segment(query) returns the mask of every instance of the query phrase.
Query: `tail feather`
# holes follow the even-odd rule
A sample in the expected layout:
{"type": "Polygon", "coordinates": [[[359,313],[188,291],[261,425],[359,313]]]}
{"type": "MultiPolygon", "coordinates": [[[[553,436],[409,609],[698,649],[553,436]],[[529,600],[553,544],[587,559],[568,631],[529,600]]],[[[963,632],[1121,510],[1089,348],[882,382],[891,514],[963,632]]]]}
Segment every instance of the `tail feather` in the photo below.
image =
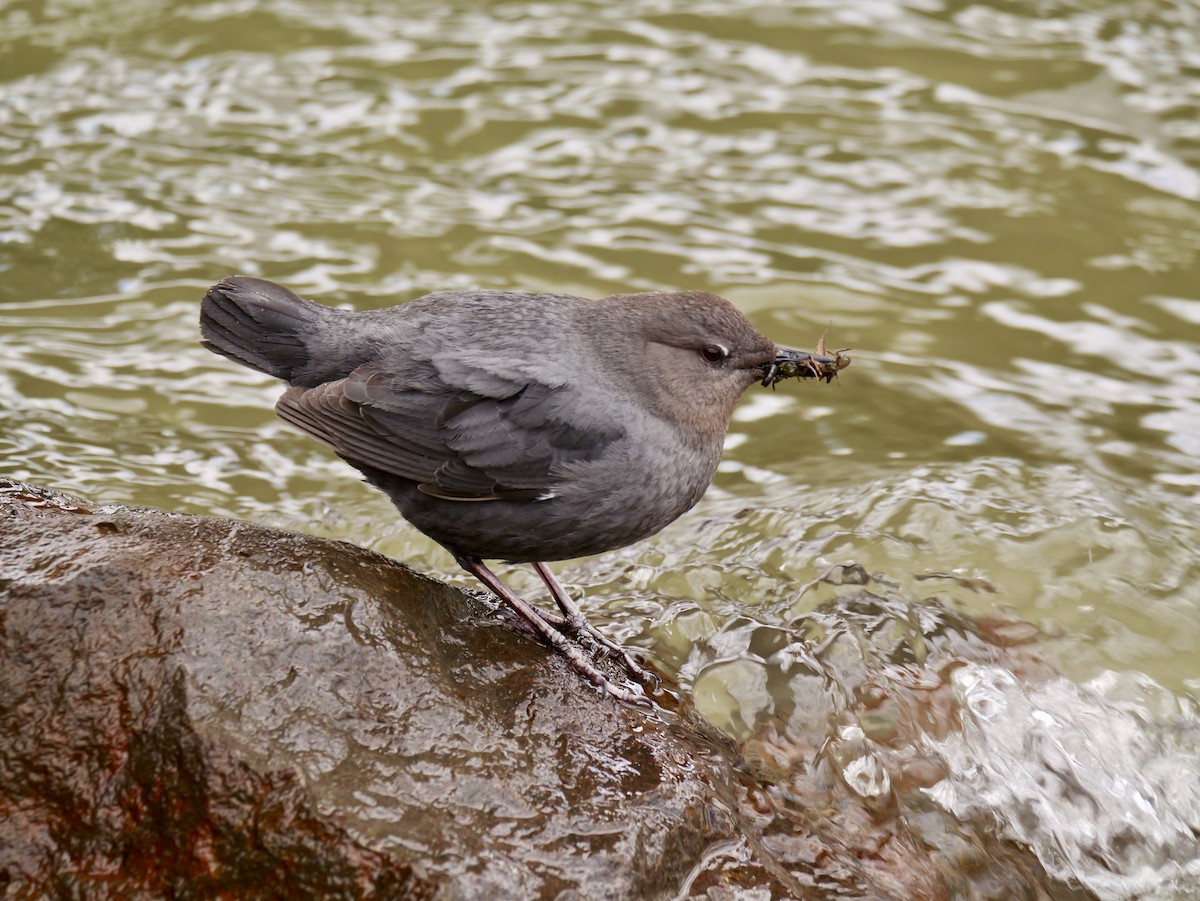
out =
{"type": "Polygon", "coordinates": [[[201,305],[200,327],[204,346],[241,364],[290,382],[311,363],[311,356],[306,343],[306,335],[313,332],[317,323],[334,311],[328,308],[301,298],[286,288],[271,282],[246,276],[232,276],[221,280],[208,291],[201,305]]]}

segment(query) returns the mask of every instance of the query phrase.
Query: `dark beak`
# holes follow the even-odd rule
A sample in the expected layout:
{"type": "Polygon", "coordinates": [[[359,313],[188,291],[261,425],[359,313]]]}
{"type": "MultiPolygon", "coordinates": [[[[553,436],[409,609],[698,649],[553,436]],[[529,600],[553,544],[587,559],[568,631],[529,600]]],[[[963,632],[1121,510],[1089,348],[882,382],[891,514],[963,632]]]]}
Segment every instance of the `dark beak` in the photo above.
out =
{"type": "Polygon", "coordinates": [[[764,366],[761,384],[765,387],[772,387],[779,381],[789,378],[815,378],[830,382],[840,370],[851,364],[851,359],[841,351],[835,351],[831,354],[823,352],[813,353],[790,348],[777,347],[775,359],[764,366]]]}

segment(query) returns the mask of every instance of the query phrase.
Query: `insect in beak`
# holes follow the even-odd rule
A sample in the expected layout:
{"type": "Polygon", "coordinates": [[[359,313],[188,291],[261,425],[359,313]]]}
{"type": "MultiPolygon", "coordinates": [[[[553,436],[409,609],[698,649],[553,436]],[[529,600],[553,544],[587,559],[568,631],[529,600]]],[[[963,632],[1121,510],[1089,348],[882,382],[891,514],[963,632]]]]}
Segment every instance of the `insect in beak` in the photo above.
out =
{"type": "Polygon", "coordinates": [[[779,381],[789,378],[815,378],[830,382],[840,370],[850,365],[851,358],[845,355],[849,348],[827,353],[825,345],[825,335],[818,340],[815,354],[791,348],[777,347],[775,359],[765,365],[761,384],[765,387],[774,387],[779,381]]]}

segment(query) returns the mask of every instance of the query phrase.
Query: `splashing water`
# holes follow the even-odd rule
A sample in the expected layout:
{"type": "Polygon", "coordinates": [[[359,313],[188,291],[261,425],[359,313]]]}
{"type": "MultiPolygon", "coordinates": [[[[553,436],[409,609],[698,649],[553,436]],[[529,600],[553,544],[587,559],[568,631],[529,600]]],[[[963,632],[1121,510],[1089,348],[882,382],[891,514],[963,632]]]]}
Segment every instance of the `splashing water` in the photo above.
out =
{"type": "Polygon", "coordinates": [[[945,760],[949,775],[927,791],[938,803],[963,819],[988,819],[1005,836],[1030,846],[1048,872],[1065,881],[1074,880],[1104,898],[1193,899],[1200,884],[1200,722],[1188,702],[1174,700],[1148,679],[1107,673],[1083,685],[1060,678],[1034,687],[1022,686],[1010,671],[1000,667],[969,664],[954,672],[953,682],[961,713],[962,731],[928,745],[945,760]]]}

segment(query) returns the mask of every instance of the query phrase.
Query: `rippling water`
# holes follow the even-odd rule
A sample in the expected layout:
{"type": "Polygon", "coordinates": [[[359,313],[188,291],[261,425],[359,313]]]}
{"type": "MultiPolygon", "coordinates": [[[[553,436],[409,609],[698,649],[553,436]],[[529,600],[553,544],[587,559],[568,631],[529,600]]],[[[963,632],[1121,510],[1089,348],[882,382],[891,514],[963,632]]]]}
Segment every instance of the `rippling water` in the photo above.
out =
{"type": "MultiPolygon", "coordinates": [[[[385,3],[380,0],[97,0],[0,3],[0,435],[0,472],[106,500],[233,516],[345,538],[458,579],[449,557],[406,526],[345,467],[271,418],[275,386],[197,346],[196,304],[206,285],[233,271],[264,275],[325,301],[377,308],[444,287],[479,286],[600,294],[665,287],[713,290],[732,299],[781,344],[854,346],[854,365],[832,386],[788,384],[746,398],[715,486],[695,513],[640,546],[561,568],[597,621],[673,671],[711,719],[740,741],[787,716],[796,690],[774,640],[838,597],[824,573],[856,563],[894,596],[1033,624],[1040,649],[1069,682],[1008,690],[999,676],[978,676],[1017,709],[1060,714],[1064,747],[1084,736],[1091,762],[1157,760],[1200,780],[1195,753],[1161,749],[1163,729],[1196,729],[1191,701],[1200,687],[1200,9],[1192,2],[811,2],[777,6],[735,2],[385,3]],[[1097,680],[1134,678],[1156,686],[1136,715],[1094,696],[1088,728],[1066,715],[1097,680]]],[[[1084,854],[1043,852],[1016,800],[974,809],[989,771],[1003,785],[1020,766],[1054,768],[1033,749],[1015,756],[978,723],[969,686],[946,675],[965,725],[957,740],[984,752],[970,767],[962,747],[936,746],[949,772],[937,797],[962,817],[992,817],[1003,834],[1032,846],[1049,874],[1104,896],[1187,897],[1200,800],[1175,791],[1171,816],[1151,799],[1148,816],[1123,824],[1129,841],[1170,848],[1173,865],[1084,854]],[[1190,841],[1172,839],[1172,816],[1193,830],[1190,841]]],[[[1087,795],[1121,808],[1130,783],[1098,776],[1087,795]]],[[[1057,847],[1090,848],[1071,823],[1042,825],[1057,847]]]]}

